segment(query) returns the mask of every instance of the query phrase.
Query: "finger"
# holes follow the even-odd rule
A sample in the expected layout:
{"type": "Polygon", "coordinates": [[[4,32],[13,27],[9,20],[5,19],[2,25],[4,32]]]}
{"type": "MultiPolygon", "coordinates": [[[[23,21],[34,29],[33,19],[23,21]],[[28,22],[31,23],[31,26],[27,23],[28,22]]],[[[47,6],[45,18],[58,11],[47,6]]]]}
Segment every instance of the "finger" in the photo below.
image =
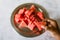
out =
{"type": "Polygon", "coordinates": [[[46,24],[50,24],[54,26],[55,27],[59,25],[57,24],[56,20],[50,19],[44,19],[46,20],[42,20],[48,23],[46,24]]]}
{"type": "Polygon", "coordinates": [[[42,28],[46,30],[53,30],[53,29],[52,25],[50,25],[46,26],[42,25],[42,28]]]}
{"type": "Polygon", "coordinates": [[[41,27],[46,30],[47,30],[47,26],[42,25],[41,27]]]}
{"type": "Polygon", "coordinates": [[[44,21],[47,22],[45,21],[50,22],[56,22],[56,20],[45,18],[47,19],[42,20],[44,21]]]}
{"type": "Polygon", "coordinates": [[[49,22],[56,22],[56,20],[50,19],[44,19],[47,20],[49,22]]]}
{"type": "Polygon", "coordinates": [[[48,23],[49,21],[51,25],[56,28],[57,26],[58,28],[58,25],[56,21],[56,20],[51,19],[47,19],[48,23]]]}

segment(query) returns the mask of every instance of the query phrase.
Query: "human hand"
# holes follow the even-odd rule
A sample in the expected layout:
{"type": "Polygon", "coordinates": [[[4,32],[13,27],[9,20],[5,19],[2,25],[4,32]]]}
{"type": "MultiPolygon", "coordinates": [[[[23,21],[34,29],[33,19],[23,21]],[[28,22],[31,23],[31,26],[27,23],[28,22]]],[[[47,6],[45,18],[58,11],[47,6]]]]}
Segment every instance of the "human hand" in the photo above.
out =
{"type": "Polygon", "coordinates": [[[50,31],[50,33],[54,36],[59,36],[60,38],[60,31],[58,25],[56,21],[52,19],[46,19],[42,21],[46,23],[47,24],[43,25],[43,27],[44,29],[50,31]]]}

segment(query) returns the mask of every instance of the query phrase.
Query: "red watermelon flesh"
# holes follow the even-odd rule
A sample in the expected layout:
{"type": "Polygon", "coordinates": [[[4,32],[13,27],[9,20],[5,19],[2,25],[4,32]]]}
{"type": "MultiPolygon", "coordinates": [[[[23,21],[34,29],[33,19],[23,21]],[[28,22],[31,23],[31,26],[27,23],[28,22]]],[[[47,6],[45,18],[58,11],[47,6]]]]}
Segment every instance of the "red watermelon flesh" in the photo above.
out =
{"type": "Polygon", "coordinates": [[[18,23],[21,21],[20,18],[21,15],[17,14],[15,16],[15,22],[18,23]]]}
{"type": "Polygon", "coordinates": [[[35,10],[36,9],[34,5],[31,5],[30,10],[35,10]]]}
{"type": "Polygon", "coordinates": [[[35,7],[36,6],[32,5],[29,10],[28,9],[25,13],[25,15],[29,18],[30,15],[34,12],[35,8],[35,7]]]}
{"type": "MultiPolygon", "coordinates": [[[[42,21],[38,22],[38,20],[34,17],[36,16],[32,13],[34,12],[34,14],[36,9],[34,5],[32,5],[28,11],[27,8],[20,9],[18,12],[19,13],[15,15],[15,21],[18,25],[19,22],[19,28],[26,27],[27,27],[31,30],[33,30],[36,26],[40,32],[42,29],[41,25],[45,23],[40,22],[42,21]],[[25,15],[22,15],[23,14],[25,15]]],[[[41,11],[37,12],[36,11],[36,15],[42,20],[44,20],[44,17],[43,12],[39,12],[41,11]]]]}
{"type": "Polygon", "coordinates": [[[18,13],[18,14],[22,14],[28,9],[24,8],[22,9],[20,9],[18,13]]]}
{"type": "Polygon", "coordinates": [[[31,30],[33,30],[35,26],[34,23],[30,22],[27,27],[31,30]]]}
{"type": "Polygon", "coordinates": [[[34,15],[31,15],[30,17],[31,21],[34,21],[35,19],[34,15]]]}
{"type": "Polygon", "coordinates": [[[26,17],[28,17],[28,19],[33,12],[33,10],[27,10],[25,13],[26,17]]]}
{"type": "Polygon", "coordinates": [[[26,17],[24,20],[24,21],[28,26],[28,21],[26,17]]]}
{"type": "Polygon", "coordinates": [[[39,18],[43,20],[44,18],[43,13],[42,12],[38,12],[37,15],[39,18]]]}
{"type": "Polygon", "coordinates": [[[27,26],[27,24],[23,21],[21,21],[20,25],[19,23],[19,28],[22,28],[27,26]]]}
{"type": "Polygon", "coordinates": [[[26,17],[29,17],[29,11],[28,9],[25,13],[26,17]]]}
{"type": "Polygon", "coordinates": [[[36,19],[34,22],[34,23],[37,27],[39,30],[40,32],[42,30],[41,25],[36,19]]]}
{"type": "Polygon", "coordinates": [[[20,23],[23,19],[24,21],[24,16],[20,15],[21,14],[16,14],[15,17],[15,22],[18,23],[20,23]]]}

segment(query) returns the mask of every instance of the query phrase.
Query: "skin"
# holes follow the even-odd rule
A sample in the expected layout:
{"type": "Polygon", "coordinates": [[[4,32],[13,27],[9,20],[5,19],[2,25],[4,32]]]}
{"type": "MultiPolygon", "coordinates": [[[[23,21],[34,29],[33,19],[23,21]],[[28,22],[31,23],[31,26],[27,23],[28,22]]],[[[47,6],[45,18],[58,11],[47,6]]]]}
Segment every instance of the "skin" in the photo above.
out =
{"type": "Polygon", "coordinates": [[[51,33],[52,37],[55,37],[57,39],[55,40],[60,40],[60,30],[56,21],[52,19],[46,19],[42,21],[46,23],[43,25],[43,28],[51,33]]]}

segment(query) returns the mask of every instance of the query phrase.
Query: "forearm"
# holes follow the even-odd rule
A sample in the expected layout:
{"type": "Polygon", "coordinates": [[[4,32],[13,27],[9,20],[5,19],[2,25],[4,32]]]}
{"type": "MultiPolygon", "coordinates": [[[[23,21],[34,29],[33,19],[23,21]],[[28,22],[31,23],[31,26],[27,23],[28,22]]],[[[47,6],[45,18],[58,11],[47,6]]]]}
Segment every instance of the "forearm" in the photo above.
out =
{"type": "Polygon", "coordinates": [[[52,36],[53,37],[57,40],[60,40],[60,31],[56,30],[54,31],[50,31],[52,36]]]}
{"type": "Polygon", "coordinates": [[[58,30],[56,33],[56,38],[55,36],[56,40],[60,40],[60,29],[58,27],[57,31],[58,30]]]}
{"type": "Polygon", "coordinates": [[[60,35],[57,35],[55,36],[56,40],[60,40],[60,35]]]}
{"type": "Polygon", "coordinates": [[[54,38],[55,36],[56,40],[60,40],[60,33],[59,32],[55,32],[57,33],[54,33],[54,38]]]}

